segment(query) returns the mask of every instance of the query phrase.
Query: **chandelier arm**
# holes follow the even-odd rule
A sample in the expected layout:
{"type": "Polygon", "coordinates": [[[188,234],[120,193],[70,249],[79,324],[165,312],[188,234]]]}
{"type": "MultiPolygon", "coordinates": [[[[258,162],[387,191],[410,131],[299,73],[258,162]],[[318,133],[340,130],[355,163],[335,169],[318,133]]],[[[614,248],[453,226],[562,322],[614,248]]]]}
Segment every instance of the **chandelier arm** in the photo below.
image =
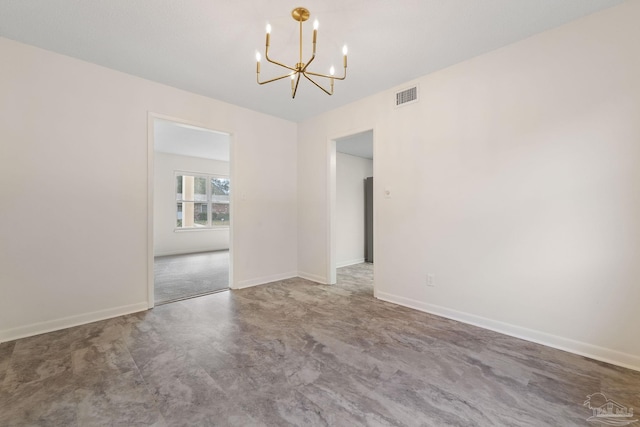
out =
{"type": "Polygon", "coordinates": [[[291,67],[283,64],[274,60],[270,59],[267,55],[265,55],[265,59],[270,63],[277,65],[295,72],[298,70],[294,67],[291,67]]]}
{"type": "Polygon", "coordinates": [[[265,52],[265,59],[269,62],[295,72],[297,69],[293,67],[288,66],[284,64],[274,60],[269,57],[269,45],[266,45],[265,52]]]}
{"type": "Polygon", "coordinates": [[[300,80],[300,78],[301,74],[299,72],[297,75],[296,83],[295,81],[295,86],[292,85],[292,99],[294,99],[296,94],[297,90],[300,80]]]}
{"type": "Polygon", "coordinates": [[[333,84],[331,90],[331,91],[326,90],[326,89],[316,82],[310,77],[306,74],[309,74],[306,72],[304,73],[303,74],[305,78],[306,78],[316,86],[326,93],[326,94],[331,95],[333,94],[333,84]]]}
{"type": "MultiPolygon", "coordinates": [[[[312,42],[312,55],[311,57],[301,71],[301,72],[305,73],[308,67],[314,60],[316,56],[317,36],[317,29],[314,29],[313,37],[312,42]]],[[[300,61],[302,61],[302,34],[300,37],[300,61]]],[[[302,27],[300,27],[300,32],[302,29],[302,27]]]]}
{"type": "Polygon", "coordinates": [[[318,77],[328,78],[336,80],[345,80],[346,76],[346,67],[344,70],[344,73],[342,77],[337,77],[335,76],[318,73],[313,72],[309,71],[305,71],[305,75],[306,74],[312,75],[318,77]]]}
{"type": "Polygon", "coordinates": [[[292,75],[289,73],[285,74],[281,76],[277,77],[264,81],[261,82],[259,79],[259,72],[257,75],[257,83],[261,85],[272,82],[289,77],[292,75]]]}
{"type": "Polygon", "coordinates": [[[315,58],[315,51],[312,56],[301,71],[302,72],[306,72],[308,66],[312,63],[315,58]]]}

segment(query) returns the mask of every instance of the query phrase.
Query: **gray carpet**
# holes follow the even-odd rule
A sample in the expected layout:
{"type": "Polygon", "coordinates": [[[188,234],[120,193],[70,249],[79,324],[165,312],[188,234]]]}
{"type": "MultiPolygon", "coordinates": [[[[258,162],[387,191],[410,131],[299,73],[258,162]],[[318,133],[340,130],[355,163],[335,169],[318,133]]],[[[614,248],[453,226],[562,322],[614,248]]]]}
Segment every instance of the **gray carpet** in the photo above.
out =
{"type": "Polygon", "coordinates": [[[155,304],[160,304],[226,289],[229,285],[229,251],[215,251],[171,256],[155,257],[154,261],[155,289],[155,304]]]}

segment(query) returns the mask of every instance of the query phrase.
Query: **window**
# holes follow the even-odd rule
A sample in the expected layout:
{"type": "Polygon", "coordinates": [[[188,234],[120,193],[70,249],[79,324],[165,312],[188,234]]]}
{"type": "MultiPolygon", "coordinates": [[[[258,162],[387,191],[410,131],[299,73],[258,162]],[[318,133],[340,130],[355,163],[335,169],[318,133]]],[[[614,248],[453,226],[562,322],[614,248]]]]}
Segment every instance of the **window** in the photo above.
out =
{"type": "Polygon", "coordinates": [[[181,172],[176,172],[176,229],[205,229],[221,227],[226,227],[230,226],[229,205],[230,183],[227,177],[197,174],[189,175],[181,172]]]}

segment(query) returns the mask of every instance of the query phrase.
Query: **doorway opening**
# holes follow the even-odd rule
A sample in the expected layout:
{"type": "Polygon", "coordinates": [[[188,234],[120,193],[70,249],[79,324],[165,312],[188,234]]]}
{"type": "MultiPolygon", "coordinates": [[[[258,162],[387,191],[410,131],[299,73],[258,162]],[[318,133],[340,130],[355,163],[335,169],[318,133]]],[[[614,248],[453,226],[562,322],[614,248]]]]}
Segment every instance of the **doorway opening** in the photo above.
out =
{"type": "Polygon", "coordinates": [[[373,205],[374,155],[374,133],[372,129],[336,138],[330,141],[329,164],[329,237],[329,269],[328,276],[331,284],[351,285],[360,292],[373,293],[374,229],[373,205]]]}
{"type": "Polygon", "coordinates": [[[230,250],[232,219],[231,214],[231,190],[232,186],[230,168],[231,138],[230,134],[157,117],[150,117],[150,132],[152,143],[150,158],[150,191],[152,195],[152,264],[149,269],[150,275],[150,306],[196,297],[229,289],[231,257],[230,250]]]}

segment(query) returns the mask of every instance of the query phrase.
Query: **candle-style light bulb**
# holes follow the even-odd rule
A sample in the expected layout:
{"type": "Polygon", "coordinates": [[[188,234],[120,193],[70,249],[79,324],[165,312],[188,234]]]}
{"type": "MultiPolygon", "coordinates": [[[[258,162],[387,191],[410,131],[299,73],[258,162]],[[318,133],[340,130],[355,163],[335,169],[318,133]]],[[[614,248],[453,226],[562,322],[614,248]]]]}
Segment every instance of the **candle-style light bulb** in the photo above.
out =
{"type": "Polygon", "coordinates": [[[348,50],[347,45],[344,45],[342,51],[344,56],[346,56],[348,52],[348,50]]]}
{"type": "Polygon", "coordinates": [[[261,56],[260,52],[258,52],[256,51],[255,57],[257,62],[260,62],[261,60],[261,56]]]}
{"type": "Polygon", "coordinates": [[[335,69],[334,66],[331,66],[330,70],[329,72],[332,77],[335,73],[335,69]]]}
{"type": "Polygon", "coordinates": [[[270,44],[270,39],[271,25],[267,23],[266,28],[266,40],[265,44],[267,47],[266,54],[268,57],[268,47],[270,44]]]}
{"type": "Polygon", "coordinates": [[[313,46],[313,53],[315,56],[315,48],[317,37],[317,32],[318,26],[319,24],[317,18],[314,22],[313,27],[313,36],[312,40],[313,46]]]}

